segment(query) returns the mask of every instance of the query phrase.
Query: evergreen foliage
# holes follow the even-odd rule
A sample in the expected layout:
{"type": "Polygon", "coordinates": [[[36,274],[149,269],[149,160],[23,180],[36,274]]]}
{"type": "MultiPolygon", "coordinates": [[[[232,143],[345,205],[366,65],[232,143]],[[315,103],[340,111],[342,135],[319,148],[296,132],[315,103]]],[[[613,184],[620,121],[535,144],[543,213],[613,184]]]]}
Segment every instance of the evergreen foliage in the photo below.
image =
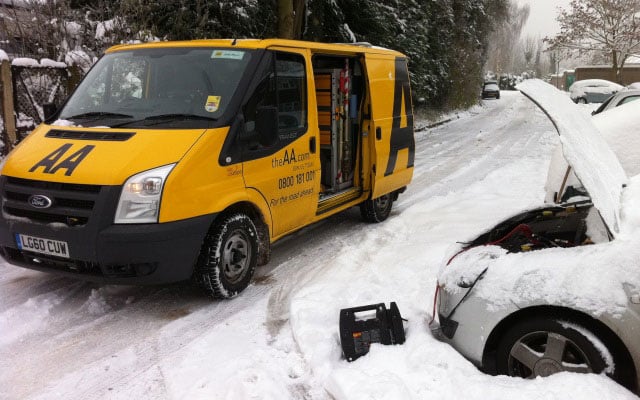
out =
{"type": "MultiPolygon", "coordinates": [[[[313,41],[332,42],[368,42],[374,45],[397,49],[408,56],[414,95],[427,99],[427,106],[438,108],[461,108],[476,103],[483,78],[483,69],[487,57],[488,39],[492,29],[506,19],[510,0],[305,0],[295,0],[293,10],[306,5],[304,23],[295,25],[301,30],[291,36],[313,41]]],[[[204,38],[267,38],[277,36],[279,20],[287,19],[278,15],[280,0],[228,0],[212,2],[205,0],[156,1],[148,0],[59,0],[54,3],[58,9],[55,15],[63,15],[59,19],[73,20],[86,31],[81,50],[96,56],[110,45],[125,41],[157,39],[164,40],[182,40],[204,38]],[[108,32],[97,36],[99,22],[110,20],[108,32]]],[[[65,56],[55,53],[58,59],[65,56]]],[[[101,24],[103,32],[107,25],[101,24]]]]}
{"type": "Polygon", "coordinates": [[[335,42],[365,42],[402,51],[409,57],[413,92],[418,97],[424,97],[430,107],[443,108],[454,108],[467,107],[477,102],[477,96],[483,77],[483,68],[486,61],[489,35],[494,27],[506,17],[509,0],[428,0],[309,0],[308,25],[303,37],[308,40],[335,42]]]}

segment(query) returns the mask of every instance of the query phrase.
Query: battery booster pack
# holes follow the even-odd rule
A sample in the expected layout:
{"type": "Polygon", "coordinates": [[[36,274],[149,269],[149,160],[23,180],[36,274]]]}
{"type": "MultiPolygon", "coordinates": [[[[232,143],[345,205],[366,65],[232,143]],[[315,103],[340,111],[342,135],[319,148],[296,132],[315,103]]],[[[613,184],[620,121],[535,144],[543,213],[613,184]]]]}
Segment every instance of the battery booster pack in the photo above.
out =
{"type": "Polygon", "coordinates": [[[351,362],[368,353],[371,343],[380,343],[386,345],[397,344],[401,344],[405,342],[405,335],[402,318],[398,308],[395,302],[391,302],[388,311],[384,303],[375,304],[345,309],[340,310],[340,335],[342,350],[347,361],[351,362]]]}

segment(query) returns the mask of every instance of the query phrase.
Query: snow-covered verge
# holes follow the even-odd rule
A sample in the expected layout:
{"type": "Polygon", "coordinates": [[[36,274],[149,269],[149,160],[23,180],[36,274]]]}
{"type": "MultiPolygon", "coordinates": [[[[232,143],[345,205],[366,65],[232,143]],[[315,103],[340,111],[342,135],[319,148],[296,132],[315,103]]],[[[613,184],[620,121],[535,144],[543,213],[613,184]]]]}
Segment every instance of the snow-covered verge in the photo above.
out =
{"type": "Polygon", "coordinates": [[[233,301],[211,302],[191,289],[180,286],[156,288],[97,286],[0,264],[0,332],[11,332],[0,339],[0,398],[217,399],[337,399],[546,399],[637,399],[605,376],[564,373],[534,380],[485,376],[449,346],[433,338],[428,324],[438,268],[457,241],[467,241],[518,210],[541,204],[550,152],[559,141],[547,118],[517,92],[503,92],[503,99],[490,102],[445,125],[416,133],[416,156],[414,180],[395,205],[389,220],[376,226],[361,223],[357,210],[346,212],[275,244],[272,262],[259,270],[254,284],[233,301]],[[373,345],[369,354],[350,364],[342,358],[338,330],[339,309],[389,301],[396,301],[405,319],[407,342],[396,346],[373,345]]]}

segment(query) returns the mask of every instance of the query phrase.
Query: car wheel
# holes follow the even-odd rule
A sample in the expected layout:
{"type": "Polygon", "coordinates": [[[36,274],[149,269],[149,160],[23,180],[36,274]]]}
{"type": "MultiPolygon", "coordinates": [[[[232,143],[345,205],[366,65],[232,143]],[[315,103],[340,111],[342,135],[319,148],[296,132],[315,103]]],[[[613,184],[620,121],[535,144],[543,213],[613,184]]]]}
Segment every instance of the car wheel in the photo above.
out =
{"type": "Polygon", "coordinates": [[[588,103],[586,98],[581,97],[577,99],[577,103],[582,104],[586,104],[588,103]]]}
{"type": "Polygon", "coordinates": [[[360,210],[362,218],[367,222],[375,223],[377,222],[381,222],[387,219],[391,212],[393,201],[393,193],[389,193],[374,199],[367,200],[360,205],[360,210]]]}
{"type": "Polygon", "coordinates": [[[613,368],[613,360],[605,360],[603,354],[612,354],[596,335],[587,328],[576,323],[552,318],[535,318],[515,324],[504,334],[498,345],[496,353],[496,369],[499,374],[532,379],[538,376],[544,377],[559,372],[599,373],[606,370],[609,374],[613,368]],[[597,346],[604,347],[598,350],[597,346]]]}
{"type": "Polygon", "coordinates": [[[220,222],[215,224],[206,236],[197,263],[195,273],[195,280],[204,291],[213,298],[224,299],[234,297],[248,286],[253,275],[257,262],[258,247],[257,230],[251,218],[242,213],[228,215],[220,222]]]}

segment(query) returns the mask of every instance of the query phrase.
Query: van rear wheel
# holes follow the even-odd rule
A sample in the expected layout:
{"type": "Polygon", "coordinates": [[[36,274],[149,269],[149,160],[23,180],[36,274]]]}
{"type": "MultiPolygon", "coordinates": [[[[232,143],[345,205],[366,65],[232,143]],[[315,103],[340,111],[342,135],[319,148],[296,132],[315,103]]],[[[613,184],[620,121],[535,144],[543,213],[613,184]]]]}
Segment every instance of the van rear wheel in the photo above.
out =
{"type": "Polygon", "coordinates": [[[258,234],[254,223],[248,216],[240,213],[227,216],[219,223],[215,224],[206,236],[197,263],[195,273],[195,279],[198,284],[209,296],[219,299],[224,299],[234,297],[249,285],[257,263],[258,245],[258,234]]]}
{"type": "Polygon", "coordinates": [[[391,211],[393,203],[393,193],[388,193],[377,198],[367,200],[360,205],[360,211],[364,221],[374,223],[381,222],[387,219],[391,211]]]}

